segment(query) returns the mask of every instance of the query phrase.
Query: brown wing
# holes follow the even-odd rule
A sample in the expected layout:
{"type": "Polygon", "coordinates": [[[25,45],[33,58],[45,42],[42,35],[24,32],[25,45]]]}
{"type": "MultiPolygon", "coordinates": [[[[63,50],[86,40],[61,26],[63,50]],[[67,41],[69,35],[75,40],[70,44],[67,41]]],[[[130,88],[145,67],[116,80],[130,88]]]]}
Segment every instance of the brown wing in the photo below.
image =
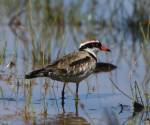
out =
{"type": "Polygon", "coordinates": [[[75,62],[70,63],[69,67],[70,65],[70,67],[74,66],[78,66],[84,64],[82,63],[86,63],[89,62],[91,58],[88,56],[85,57],[74,61],[75,62]]]}
{"type": "Polygon", "coordinates": [[[72,63],[77,61],[80,60],[81,60],[87,57],[87,56],[91,56],[86,52],[82,51],[78,52],[71,53],[55,61],[47,66],[45,67],[49,68],[53,68],[51,67],[55,68],[53,67],[58,68],[66,68],[70,66],[71,63],[72,65],[72,63]]]}
{"type": "Polygon", "coordinates": [[[47,71],[55,72],[56,73],[57,71],[57,74],[64,75],[68,74],[71,75],[79,75],[79,73],[83,73],[88,67],[90,63],[94,64],[92,63],[96,64],[96,62],[90,54],[84,51],[79,51],[81,52],[75,52],[67,55],[62,58],[57,60],[53,63],[47,66],[46,67],[47,71]],[[83,67],[85,68],[82,68],[83,67]]]}

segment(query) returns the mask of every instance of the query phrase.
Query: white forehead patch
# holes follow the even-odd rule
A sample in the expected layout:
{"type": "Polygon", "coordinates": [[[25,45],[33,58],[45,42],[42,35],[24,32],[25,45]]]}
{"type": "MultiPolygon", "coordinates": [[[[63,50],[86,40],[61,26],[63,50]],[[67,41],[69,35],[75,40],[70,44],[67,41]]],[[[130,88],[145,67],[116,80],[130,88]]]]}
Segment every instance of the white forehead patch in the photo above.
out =
{"type": "Polygon", "coordinates": [[[99,43],[99,41],[97,40],[89,40],[91,41],[87,41],[80,44],[80,47],[85,45],[89,43],[99,43]]]}

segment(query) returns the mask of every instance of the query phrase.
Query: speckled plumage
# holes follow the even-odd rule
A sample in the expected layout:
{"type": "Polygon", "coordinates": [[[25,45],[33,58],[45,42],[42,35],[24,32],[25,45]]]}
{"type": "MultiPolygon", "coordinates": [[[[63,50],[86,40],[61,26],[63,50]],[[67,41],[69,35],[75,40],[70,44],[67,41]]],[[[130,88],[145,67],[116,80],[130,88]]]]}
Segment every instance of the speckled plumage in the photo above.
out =
{"type": "Polygon", "coordinates": [[[52,79],[61,81],[66,82],[79,82],[90,75],[95,69],[96,65],[96,61],[88,52],[84,51],[79,51],[81,52],[75,52],[63,57],[63,58],[56,61],[52,64],[47,66],[46,68],[49,69],[53,68],[55,70],[49,72],[49,77],[53,78],[52,79]]]}
{"type": "Polygon", "coordinates": [[[29,79],[37,77],[49,77],[54,80],[65,82],[65,83],[72,82],[78,83],[87,77],[94,72],[96,67],[97,59],[96,55],[99,50],[104,51],[110,51],[107,47],[103,46],[98,40],[91,40],[89,41],[85,41],[85,42],[80,44],[79,51],[71,53],[59,59],[48,65],[43,68],[33,71],[25,75],[25,78],[29,79]]]}
{"type": "MultiPolygon", "coordinates": [[[[105,51],[110,51],[107,47],[103,46],[102,45],[98,40],[92,40],[88,41],[84,41],[86,42],[80,44],[79,51],[71,53],[57,60],[41,69],[35,70],[25,75],[25,78],[28,79],[39,77],[48,77],[54,80],[61,81],[65,83],[72,82],[76,83],[76,95],[78,92],[79,82],[81,81],[96,71],[97,61],[96,53],[100,51],[98,50],[105,51]]],[[[62,98],[64,101],[64,96],[65,84],[64,84],[62,92],[62,98]]]]}
{"type": "Polygon", "coordinates": [[[65,82],[73,82],[78,83],[83,80],[83,79],[87,77],[92,73],[94,72],[96,66],[96,62],[97,62],[95,58],[89,53],[85,51],[77,51],[79,52],[74,52],[67,55],[62,58],[59,59],[43,68],[38,70],[36,70],[30,73],[26,76],[27,79],[28,75],[30,78],[39,77],[49,77],[54,80],[65,82]]]}

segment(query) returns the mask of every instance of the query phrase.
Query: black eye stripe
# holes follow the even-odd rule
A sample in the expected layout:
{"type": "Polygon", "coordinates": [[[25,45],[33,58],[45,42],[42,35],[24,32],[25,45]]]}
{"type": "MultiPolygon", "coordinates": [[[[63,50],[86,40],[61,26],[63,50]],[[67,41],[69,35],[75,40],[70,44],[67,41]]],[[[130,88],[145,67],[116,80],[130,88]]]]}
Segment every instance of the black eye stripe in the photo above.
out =
{"type": "Polygon", "coordinates": [[[79,50],[83,50],[87,48],[92,48],[96,47],[99,48],[100,44],[101,43],[89,43],[85,45],[80,47],[79,50]]]}
{"type": "Polygon", "coordinates": [[[85,48],[91,48],[95,47],[95,44],[94,43],[90,43],[86,45],[85,44],[85,48]]]}

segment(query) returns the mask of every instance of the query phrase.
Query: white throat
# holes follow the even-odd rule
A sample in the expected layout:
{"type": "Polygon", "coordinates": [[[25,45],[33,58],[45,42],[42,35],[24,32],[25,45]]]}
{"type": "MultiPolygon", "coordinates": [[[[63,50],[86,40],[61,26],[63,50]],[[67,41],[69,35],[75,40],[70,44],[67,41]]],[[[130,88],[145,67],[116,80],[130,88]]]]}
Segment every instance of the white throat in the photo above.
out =
{"type": "Polygon", "coordinates": [[[96,48],[91,48],[93,49],[89,48],[87,48],[83,50],[86,51],[91,54],[96,58],[97,58],[96,54],[98,53],[98,49],[96,48]]]}

